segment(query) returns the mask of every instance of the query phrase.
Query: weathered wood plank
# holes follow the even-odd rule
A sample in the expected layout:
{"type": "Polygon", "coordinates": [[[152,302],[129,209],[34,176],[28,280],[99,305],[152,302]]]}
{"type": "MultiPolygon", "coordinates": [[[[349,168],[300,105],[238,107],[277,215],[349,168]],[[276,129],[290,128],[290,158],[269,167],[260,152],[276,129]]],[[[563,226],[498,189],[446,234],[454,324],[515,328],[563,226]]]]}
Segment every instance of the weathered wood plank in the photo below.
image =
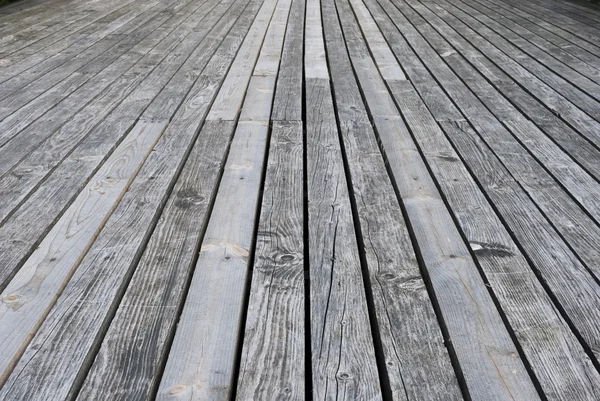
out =
{"type": "Polygon", "coordinates": [[[202,244],[189,290],[157,395],[158,400],[195,398],[206,399],[225,399],[232,395],[235,376],[235,366],[245,298],[251,251],[260,196],[260,188],[268,141],[268,121],[275,83],[274,76],[278,70],[272,70],[270,76],[262,67],[259,74],[250,78],[240,66],[264,65],[282,52],[284,24],[288,17],[290,1],[265,2],[251,29],[234,65],[240,68],[230,70],[233,82],[244,87],[233,91],[230,85],[221,87],[222,94],[215,99],[213,116],[234,117],[239,113],[221,102],[237,102],[240,92],[244,103],[241,113],[243,118],[237,125],[215,202],[202,244]],[[261,47],[265,37],[273,37],[261,47]],[[250,83],[245,101],[243,96],[250,83]]]}
{"type": "MultiPolygon", "coordinates": [[[[240,112],[250,78],[259,57],[259,51],[265,39],[266,31],[263,27],[267,26],[273,17],[272,13],[265,12],[258,15],[256,24],[251,28],[246,39],[223,84],[223,88],[220,90],[207,118],[209,120],[227,120],[232,121],[236,119],[240,112]]],[[[274,29],[281,33],[281,42],[283,42],[283,37],[284,27],[279,24],[275,24],[274,29]]],[[[267,62],[271,57],[270,53],[265,54],[261,51],[260,56],[262,56],[263,63],[267,62]]],[[[278,62],[275,67],[271,65],[269,69],[278,68],[278,62]]],[[[265,75],[273,75],[267,70],[265,70],[265,75]]],[[[279,44],[279,54],[282,48],[279,44]]],[[[267,51],[264,47],[262,51],[267,51]]]]}
{"type": "MultiPolygon", "coordinates": [[[[204,124],[192,151],[177,182],[146,248],[92,366],[78,396],[82,400],[111,399],[127,400],[134,399],[148,399],[158,387],[169,348],[199,246],[206,224],[224,161],[227,147],[234,129],[234,123],[229,121],[209,122],[204,124]],[[106,382],[116,383],[111,386],[102,386],[106,382]],[[149,346],[138,347],[139,341],[149,346]]],[[[201,79],[220,73],[224,75],[229,65],[222,62],[228,53],[232,58],[260,7],[260,2],[252,2],[245,8],[246,2],[241,2],[234,15],[242,12],[241,18],[236,21],[235,27],[223,42],[201,78],[192,91],[175,120],[181,130],[192,129],[202,121],[203,116],[198,114],[198,105],[202,105],[205,113],[218,87],[214,81],[201,79]]],[[[232,22],[227,19],[222,21],[226,27],[232,22]]]]}
{"type": "Polygon", "coordinates": [[[0,386],[5,382],[12,369],[64,287],[134,178],[166,126],[166,122],[138,123],[86,186],[25,263],[0,296],[3,301],[0,305],[0,386]]]}
{"type": "Polygon", "coordinates": [[[85,49],[69,61],[68,65],[53,70],[11,94],[6,94],[0,102],[0,119],[12,118],[16,115],[25,115],[29,122],[25,121],[23,117],[19,118],[19,124],[24,127],[72,93],[78,87],[64,87],[66,82],[74,75],[83,74],[85,78],[89,79],[109,65],[162,25],[170,16],[163,10],[176,1],[170,1],[161,4],[140,15],[131,21],[131,26],[127,24],[85,49]],[[126,34],[126,32],[135,29],[135,34],[126,34]]]}
{"type": "Polygon", "coordinates": [[[386,80],[404,80],[406,78],[401,68],[398,64],[387,43],[379,30],[378,26],[375,24],[361,0],[353,0],[353,9],[361,29],[366,39],[369,43],[369,48],[381,75],[386,80]]]}
{"type": "Polygon", "coordinates": [[[533,25],[553,34],[557,37],[559,37],[566,41],[566,45],[570,47],[579,47],[593,55],[597,56],[598,50],[597,46],[594,45],[583,40],[571,32],[560,26],[554,25],[540,18],[539,17],[512,5],[507,0],[489,0],[492,2],[518,15],[528,21],[528,25],[533,25]]]}
{"type": "MultiPolygon", "coordinates": [[[[426,269],[430,278],[433,291],[470,395],[474,399],[486,399],[511,400],[516,398],[538,399],[538,394],[511,338],[463,239],[432,178],[382,79],[376,69],[367,49],[360,39],[358,30],[343,18],[341,20],[353,66],[384,150],[392,175],[401,197],[426,269]]],[[[343,11],[344,3],[338,2],[338,9],[343,11]]]]}
{"type": "MultiPolygon", "coordinates": [[[[310,303],[313,399],[358,399],[381,400],[381,391],[369,318],[356,236],[330,89],[328,79],[306,78],[306,123],[309,267],[310,285],[310,303]]],[[[305,58],[305,64],[312,63],[311,59],[305,58]]]]}
{"type": "Polygon", "coordinates": [[[516,27],[526,29],[531,32],[559,48],[565,54],[573,56],[586,63],[596,70],[600,67],[600,57],[569,41],[553,32],[542,27],[523,17],[523,13],[519,13],[519,10],[514,8],[502,8],[508,6],[500,0],[491,0],[483,4],[503,16],[497,20],[503,19],[515,24],[516,27]]]}
{"type": "Polygon", "coordinates": [[[305,350],[304,242],[303,233],[303,137],[302,123],[297,121],[273,121],[260,218],[258,227],[250,292],[236,398],[240,400],[251,400],[276,398],[290,400],[303,400],[308,398],[305,389],[305,350]]]}
{"type": "MultiPolygon", "coordinates": [[[[472,17],[447,2],[439,1],[443,8],[437,3],[428,5],[429,9],[470,42],[477,46],[478,50],[485,55],[515,80],[526,88],[543,103],[560,114],[563,113],[574,118],[592,120],[590,126],[600,128],[600,116],[598,96],[593,94],[596,89],[597,84],[582,77],[592,94],[586,93],[551,70],[553,65],[548,61],[541,63],[514,46],[504,38],[489,29],[472,17]]],[[[424,7],[418,2],[408,3],[412,5],[420,12],[424,7]]]]}
{"type": "Polygon", "coordinates": [[[78,389],[81,368],[85,370],[95,353],[93,347],[101,341],[106,322],[112,315],[134,269],[136,260],[149,236],[176,177],[182,166],[197,136],[197,129],[207,112],[210,104],[237,50],[235,45],[230,51],[230,61],[222,54],[218,54],[214,67],[206,77],[210,82],[199,80],[198,90],[190,92],[188,107],[180,108],[178,113],[171,122],[134,182],[109,220],[50,314],[40,329],[17,366],[19,373],[13,373],[0,393],[0,398],[37,400],[70,398],[78,389]],[[41,387],[38,381],[27,378],[44,376],[41,387]],[[68,334],[70,341],[63,341],[68,334]],[[198,103],[201,98],[206,100],[198,103]]]}
{"type": "MultiPolygon", "coordinates": [[[[390,82],[391,89],[428,163],[435,175],[484,273],[485,278],[498,300],[544,392],[549,399],[592,400],[598,397],[600,377],[596,370],[567,323],[558,311],[516,244],[471,176],[412,86],[401,82],[390,82]]],[[[456,130],[449,129],[451,123],[443,123],[449,135],[456,135],[456,130]]],[[[498,195],[507,198],[507,189],[498,195]]],[[[542,262],[534,257],[536,265],[542,262]]],[[[526,247],[528,252],[536,248],[526,247]]],[[[515,217],[520,218],[520,214],[514,213],[515,217]]],[[[441,101],[449,103],[449,98],[441,101]]],[[[516,200],[520,197],[511,194],[516,200]]],[[[500,182],[501,176],[495,182],[500,182]]]]}
{"type": "Polygon", "coordinates": [[[305,46],[305,53],[304,74],[307,79],[317,78],[320,79],[329,79],[325,56],[325,52],[321,22],[321,10],[318,0],[306,0],[306,9],[305,46]],[[306,62],[307,59],[311,62],[306,62]]]}
{"type": "Polygon", "coordinates": [[[580,42],[586,42],[593,46],[598,47],[600,46],[600,29],[584,25],[561,13],[552,13],[539,6],[535,1],[524,3],[515,2],[511,0],[502,0],[505,2],[516,8],[518,8],[534,16],[538,19],[555,27],[566,31],[576,36],[580,42]]]}
{"type": "MultiPolygon", "coordinates": [[[[350,179],[364,250],[374,311],[373,316],[377,329],[385,363],[381,365],[384,369],[392,400],[462,400],[461,392],[425,282],[422,276],[402,209],[391,181],[357,83],[354,77],[333,3],[327,0],[324,4],[324,21],[326,42],[344,151],[346,156],[350,179]]],[[[345,23],[352,23],[347,5],[340,5],[340,15],[345,23]]],[[[361,39],[353,35],[347,35],[348,43],[361,39]]],[[[371,18],[367,9],[363,7],[361,13],[365,18],[371,18]]],[[[395,66],[392,70],[401,68],[394,60],[395,66]]]]}
{"type": "MultiPolygon", "coordinates": [[[[145,80],[115,109],[108,108],[111,114],[98,125],[94,127],[97,112],[102,117],[101,110],[93,108],[86,113],[79,114],[59,131],[55,140],[47,142],[48,146],[40,149],[49,151],[38,154],[31,161],[29,169],[24,162],[23,169],[12,170],[23,184],[39,184],[40,179],[44,180],[29,197],[13,214],[0,229],[0,237],[6,240],[0,243],[4,263],[1,277],[3,282],[11,275],[38,240],[77,193],[106,157],[114,148],[115,144],[132,127],[151,101],[159,103],[162,114],[148,114],[153,108],[148,108],[142,117],[148,120],[170,119],[188,90],[204,67],[218,45],[220,39],[224,37],[235,22],[234,18],[220,22],[212,32],[215,36],[209,39],[209,43],[202,41],[198,47],[196,43],[180,43],[181,53],[176,57],[171,57],[152,71],[149,77],[145,80]],[[172,102],[168,92],[161,89],[175,72],[194,46],[197,46],[191,62],[184,64],[195,72],[179,70],[176,81],[171,80],[171,84],[192,79],[189,83],[178,88],[181,92],[176,96],[177,100],[172,102]],[[85,137],[69,154],[68,150],[73,148],[71,141],[81,136],[85,137]],[[62,162],[58,156],[65,151],[68,155],[62,162]],[[69,185],[65,186],[64,176],[70,176],[69,185]],[[40,205],[44,205],[44,213],[39,213],[40,205]],[[57,164],[56,170],[50,169],[57,164]],[[52,172],[46,177],[46,172],[52,172]],[[39,216],[31,219],[32,215],[39,216]]],[[[211,13],[212,22],[204,21],[203,28],[193,34],[198,40],[210,32],[214,23],[228,7],[229,3],[223,2],[220,7],[211,13]]],[[[19,192],[17,183],[13,183],[16,189],[14,193],[17,197],[26,195],[25,191],[19,192]]],[[[14,200],[10,191],[7,195],[7,205],[11,204],[10,200],[14,200]]],[[[161,36],[152,40],[161,40],[161,36]]],[[[161,52],[160,48],[152,50],[161,52]]],[[[99,101],[97,107],[103,104],[99,101]]]]}
{"type": "MultiPolygon", "coordinates": [[[[448,133],[448,137],[457,148],[482,187],[491,198],[511,231],[516,237],[537,270],[535,274],[540,274],[547,280],[565,283],[576,279],[578,283],[565,291],[575,295],[562,295],[561,304],[574,306],[565,318],[576,320],[590,345],[594,344],[594,331],[598,326],[584,315],[594,312],[595,284],[582,265],[571,252],[533,203],[505,169],[486,148],[473,130],[428,73],[422,67],[408,45],[389,22],[384,31],[389,37],[390,43],[394,43],[393,50],[403,64],[429,109],[448,133]],[[581,304],[568,299],[582,299],[581,304]],[[588,312],[581,313],[581,307],[588,312]]],[[[465,190],[458,191],[448,190],[447,197],[457,211],[457,216],[469,239],[474,242],[475,256],[479,251],[483,258],[496,248],[499,256],[514,257],[493,246],[487,250],[480,243],[485,241],[470,234],[484,235],[478,227],[487,220],[479,217],[469,224],[475,213],[480,213],[481,206],[473,207],[473,195],[465,190]],[[464,193],[470,194],[468,199],[463,199],[464,193]],[[465,202],[470,206],[460,206],[465,202]]],[[[533,368],[540,371],[543,387],[560,399],[560,394],[555,391],[556,382],[575,383],[588,380],[585,373],[585,359],[578,356],[583,369],[574,365],[569,372],[563,371],[552,372],[551,365],[537,364],[533,368]],[[551,376],[560,375],[563,379],[556,379],[551,376]]],[[[399,27],[406,31],[410,25],[394,9],[386,6],[390,2],[382,2],[399,27]]],[[[562,391],[572,392],[571,396],[587,399],[595,393],[583,393],[578,389],[581,385],[573,384],[569,387],[561,387],[562,391]]],[[[452,181],[445,178],[438,180],[443,187],[452,186],[457,174],[450,167],[440,168],[435,171],[448,172],[452,181]]],[[[432,167],[447,159],[454,161],[453,157],[446,157],[447,149],[439,157],[435,152],[431,157],[432,167]]],[[[430,61],[430,67],[441,65],[434,59],[424,57],[426,46],[415,46],[423,59],[430,61]]],[[[565,352],[576,352],[578,347],[573,347],[571,338],[571,346],[568,342],[562,347],[565,352]]],[[[508,246],[505,250],[513,254],[512,247],[498,238],[489,240],[508,246]]],[[[423,144],[432,144],[433,138],[430,132],[421,140],[423,144]]],[[[537,353],[536,336],[532,335],[531,352],[537,353]]],[[[397,97],[404,99],[411,92],[399,91],[397,97]]],[[[536,329],[546,333],[549,326],[545,323],[536,329]]],[[[446,80],[441,73],[432,68],[442,83],[446,80]]],[[[591,391],[596,391],[593,383],[583,385],[591,391]]],[[[473,120],[480,131],[483,124],[481,120],[473,120]]],[[[420,121],[415,127],[415,133],[419,134],[422,125],[420,121]]],[[[552,288],[560,292],[566,290],[558,285],[552,288]]],[[[517,331],[518,338],[530,334],[517,331]]],[[[372,10],[378,11],[371,1],[368,5],[372,10]]],[[[387,20],[379,16],[377,21],[382,24],[387,20]]],[[[519,314],[525,310],[514,309],[514,313],[519,314]]],[[[548,357],[547,353],[540,354],[536,357],[548,357]]],[[[482,267],[489,268],[487,263],[482,262],[482,267]]],[[[399,83],[391,88],[400,89],[399,83]]],[[[506,314],[512,319],[510,309],[506,314]]],[[[495,276],[488,275],[491,282],[495,276]]],[[[555,330],[560,333],[560,325],[555,330]]],[[[408,38],[414,37],[406,32],[408,38]]],[[[489,230],[499,235],[498,231],[489,230]]]]}
{"type": "MultiPolygon", "coordinates": [[[[523,49],[530,49],[528,54],[539,54],[540,50],[546,53],[557,60],[561,61],[567,67],[572,69],[585,76],[591,80],[596,81],[600,78],[600,71],[566,52],[558,46],[549,41],[543,37],[513,22],[499,11],[492,5],[483,4],[475,0],[466,0],[459,3],[455,3],[456,7],[461,7],[461,3],[468,6],[474,10],[473,15],[496,32],[510,39],[512,43],[523,49]]],[[[562,69],[566,67],[560,67],[562,69]]]]}
{"type": "MultiPolygon", "coordinates": [[[[482,77],[472,70],[470,65],[454,54],[447,55],[451,51],[444,39],[425,24],[419,24],[419,28],[439,54],[444,54],[448,64],[481,99],[477,99],[465,86],[459,84],[448,75],[442,75],[441,81],[458,106],[479,129],[480,136],[494,152],[563,235],[597,277],[598,254],[595,250],[600,236],[600,230],[593,218],[598,221],[597,205],[598,183],[585,173],[565,154],[558,149],[534,126],[493,90],[482,77]],[[510,128],[515,138],[511,136],[506,127],[510,128]],[[581,207],[585,208],[592,217],[590,218],[581,207]],[[565,191],[559,182],[570,192],[565,191]]],[[[422,20],[407,8],[403,7],[404,13],[418,23],[422,20]]],[[[441,61],[439,56],[430,54],[431,62],[441,61]]],[[[439,74],[448,74],[436,66],[432,68],[439,74]]],[[[452,38],[449,32],[445,37],[452,38]]]]}

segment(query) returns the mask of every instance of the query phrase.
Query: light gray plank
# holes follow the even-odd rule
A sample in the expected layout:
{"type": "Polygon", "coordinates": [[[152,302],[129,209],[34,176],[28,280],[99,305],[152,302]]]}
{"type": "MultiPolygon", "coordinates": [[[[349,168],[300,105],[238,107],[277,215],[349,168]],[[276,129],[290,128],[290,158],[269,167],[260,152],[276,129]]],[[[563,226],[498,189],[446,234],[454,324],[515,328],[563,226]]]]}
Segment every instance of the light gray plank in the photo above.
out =
{"type": "MultiPolygon", "coordinates": [[[[30,345],[16,368],[20,373],[13,373],[0,393],[0,398],[34,400],[63,399],[77,392],[80,368],[84,370],[94,356],[93,347],[106,329],[104,320],[116,310],[115,299],[119,300],[135,266],[136,256],[142,249],[154,226],[159,213],[197,135],[197,128],[204,117],[230,63],[223,65],[219,63],[206,77],[210,82],[199,80],[198,91],[191,91],[188,107],[181,108],[172,121],[130,188],[87,255],[33,341],[40,343],[30,345]],[[40,382],[27,379],[43,374],[47,379],[40,382]],[[67,333],[71,337],[70,341],[62,341],[67,333]],[[122,268],[115,268],[116,261],[122,268]],[[33,357],[37,362],[29,363],[33,357]],[[201,98],[206,100],[198,103],[201,98]]],[[[221,63],[224,55],[217,55],[221,63]]]]}
{"type": "MultiPolygon", "coordinates": [[[[391,24],[387,24],[385,32],[391,35],[388,39],[394,44],[393,50],[407,70],[409,77],[415,82],[419,92],[436,118],[449,133],[448,137],[459,150],[468,166],[494,203],[536,268],[536,275],[541,274],[546,283],[554,281],[556,286],[552,287],[556,294],[566,290],[561,297],[562,306],[573,306],[565,317],[579,325],[590,344],[594,344],[594,332],[598,325],[584,315],[594,312],[596,286],[584,267],[576,258],[528,197],[494,156],[485,150],[485,146],[462,116],[421,65],[406,43],[399,34],[391,24]],[[564,282],[578,281],[578,285],[564,286],[564,282]],[[571,302],[573,298],[581,301],[571,302]]],[[[557,381],[551,377],[559,373],[567,375],[559,382],[572,383],[569,387],[561,387],[562,391],[572,392],[572,396],[588,399],[595,393],[583,393],[577,388],[583,385],[577,383],[585,370],[586,363],[582,362],[583,370],[575,365],[568,374],[564,371],[553,373],[550,364],[536,364],[533,368],[540,371],[540,377],[544,379],[542,385],[559,399],[564,398],[554,390],[557,381]]],[[[498,256],[503,255],[507,258],[512,256],[501,251],[507,250],[514,254],[510,246],[485,249],[480,238],[470,236],[469,232],[483,235],[480,229],[472,231],[486,220],[480,218],[468,224],[481,207],[473,208],[456,215],[468,236],[474,242],[475,255],[494,256],[492,250],[496,249],[498,256]]],[[[398,26],[408,31],[408,22],[383,3],[398,26]]],[[[447,195],[455,208],[460,211],[461,192],[449,190],[447,195]]],[[[548,357],[542,344],[540,349],[533,334],[530,352],[538,352],[537,357],[548,357]]],[[[458,165],[454,157],[448,156],[446,151],[440,156],[430,158],[440,164],[447,159],[458,165]]],[[[433,141],[432,135],[428,133],[422,141],[427,145],[433,141]]],[[[442,186],[457,185],[446,179],[439,179],[442,186]]],[[[424,46],[415,46],[422,58],[426,54],[424,46]]],[[[408,96],[411,92],[398,91],[398,99],[408,96]]],[[[443,78],[442,72],[433,70],[444,83],[450,77],[443,78]]],[[[578,351],[573,346],[566,343],[566,352],[578,351]]],[[[473,120],[477,128],[481,131],[482,120],[473,120]]],[[[423,125],[420,121],[414,130],[418,134],[423,125]]],[[[582,384],[592,391],[596,391],[593,384],[582,384]]],[[[537,328],[544,333],[547,329],[546,324],[537,328]]],[[[373,10],[379,10],[369,1],[368,6],[373,10]]],[[[432,59],[430,67],[441,64],[432,59]]],[[[470,202],[474,195],[469,195],[468,199],[461,202],[470,202]]],[[[448,174],[457,174],[446,167],[448,174]]],[[[517,336],[532,334],[517,332],[517,336]]],[[[524,310],[514,309],[517,315],[524,310]]],[[[399,82],[394,88],[402,87],[399,82]]],[[[380,18],[379,23],[387,21],[380,18]]],[[[504,244],[497,238],[499,244],[504,244]]],[[[452,180],[459,179],[451,176],[452,180]]]]}
{"type": "Polygon", "coordinates": [[[302,400],[309,398],[305,390],[306,373],[305,368],[305,310],[303,214],[303,156],[302,123],[295,121],[273,121],[261,211],[256,240],[252,278],[241,358],[236,399],[243,400],[271,399],[302,400]]]}
{"type": "MultiPolygon", "coordinates": [[[[268,120],[259,120],[264,112],[263,104],[257,104],[257,98],[270,108],[275,82],[269,75],[252,76],[253,81],[263,84],[249,88],[241,113],[246,117],[237,124],[215,202],[202,244],[189,290],[158,391],[157,400],[184,399],[224,399],[231,396],[234,383],[238,343],[256,220],[260,198],[260,190],[268,140],[268,120]],[[257,93],[269,93],[267,97],[256,97],[257,93]]],[[[244,87],[233,91],[231,86],[223,86],[213,105],[214,115],[229,110],[221,102],[237,101],[237,93],[244,94],[251,81],[249,74],[244,77],[240,66],[251,65],[272,59],[273,55],[281,52],[284,30],[281,23],[288,19],[290,1],[269,1],[264,3],[234,63],[238,68],[230,70],[233,80],[244,87]],[[259,54],[265,36],[281,36],[276,40],[266,42],[259,54]]]]}
{"type": "MultiPolygon", "coordinates": [[[[234,122],[205,122],[168,201],[131,280],[78,396],[82,400],[117,400],[146,399],[156,391],[162,374],[162,368],[166,358],[202,236],[205,228],[224,161],[224,156],[234,128],[234,122]],[[138,347],[139,341],[149,346],[138,347]],[[111,386],[104,386],[106,382],[115,383],[111,386]],[[123,355],[127,356],[124,363],[123,355]]],[[[213,63],[229,54],[231,60],[259,8],[261,2],[240,2],[221,23],[226,27],[236,20],[235,27],[223,42],[212,63],[193,89],[173,123],[178,124],[180,130],[190,130],[200,124],[218,87],[218,81],[203,79],[218,74],[224,75],[229,65],[213,63]],[[198,104],[204,109],[198,115],[198,104]],[[241,19],[234,20],[242,12],[241,19]]]]}

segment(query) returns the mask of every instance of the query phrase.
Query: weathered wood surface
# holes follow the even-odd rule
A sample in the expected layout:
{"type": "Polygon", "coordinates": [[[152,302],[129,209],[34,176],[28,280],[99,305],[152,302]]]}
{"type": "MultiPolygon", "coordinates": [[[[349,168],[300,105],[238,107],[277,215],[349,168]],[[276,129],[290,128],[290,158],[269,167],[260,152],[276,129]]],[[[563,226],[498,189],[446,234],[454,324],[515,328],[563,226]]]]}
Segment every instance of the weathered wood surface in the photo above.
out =
{"type": "MultiPolygon", "coordinates": [[[[403,211],[388,173],[378,145],[378,139],[369,121],[369,115],[362,101],[359,86],[353,76],[350,58],[344,48],[341,26],[335,17],[336,11],[331,1],[324,2],[325,34],[329,61],[335,60],[336,68],[331,69],[332,78],[344,152],[346,158],[362,244],[364,248],[369,287],[372,294],[374,311],[373,317],[378,327],[378,341],[381,345],[385,362],[385,371],[392,399],[398,400],[426,399],[431,400],[458,400],[462,398],[437,318],[420,269],[403,211]]],[[[382,75],[395,79],[398,75],[389,73],[400,68],[396,60],[381,52],[374,57],[382,64],[377,66],[382,75]]],[[[371,21],[370,27],[377,28],[363,3],[353,2],[357,15],[361,15],[365,22],[371,21]]],[[[381,36],[372,31],[373,46],[381,46],[381,36]]],[[[341,5],[345,12],[339,14],[348,23],[348,6],[341,5]]],[[[357,38],[346,35],[348,43],[357,38]]]]}
{"type": "MultiPolygon", "coordinates": [[[[377,75],[377,69],[373,60],[367,56],[369,51],[359,37],[356,25],[352,24],[349,9],[345,14],[348,18],[341,18],[351,58],[368,107],[408,217],[411,222],[416,242],[419,248],[452,345],[471,395],[476,399],[505,400],[514,398],[536,399],[537,393],[522,362],[511,356],[518,352],[482,279],[471,256],[424,163],[381,76],[377,75]]],[[[344,5],[340,0],[337,8],[343,13],[344,5]]]]}
{"type": "Polygon", "coordinates": [[[255,225],[260,201],[261,182],[268,143],[269,119],[277,68],[270,71],[261,68],[263,75],[252,75],[274,56],[279,60],[291,1],[287,0],[265,1],[241,47],[207,117],[207,121],[231,121],[237,124],[206,231],[203,238],[186,302],[184,306],[157,395],[157,400],[200,399],[229,399],[234,391],[236,366],[242,319],[245,307],[246,290],[254,242],[255,225]],[[238,121],[239,108],[231,107],[244,104],[238,121]],[[195,343],[190,353],[190,339],[195,343]],[[249,65],[257,68],[248,70],[249,65]]]}
{"type": "Polygon", "coordinates": [[[0,8],[0,400],[322,400],[505,400],[597,401],[600,395],[600,7],[560,0],[105,0],[22,0],[0,8]]]}

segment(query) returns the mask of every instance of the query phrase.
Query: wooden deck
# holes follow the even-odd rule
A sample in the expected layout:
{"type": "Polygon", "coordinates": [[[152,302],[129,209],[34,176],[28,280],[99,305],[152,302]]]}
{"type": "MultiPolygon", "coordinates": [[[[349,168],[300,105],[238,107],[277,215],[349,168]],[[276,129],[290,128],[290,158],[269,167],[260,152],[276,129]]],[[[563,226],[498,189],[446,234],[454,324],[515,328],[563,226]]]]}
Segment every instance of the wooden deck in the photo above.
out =
{"type": "Polygon", "coordinates": [[[409,401],[600,400],[600,5],[560,0],[21,0],[0,8],[0,401],[123,400],[379,400],[409,401]]]}

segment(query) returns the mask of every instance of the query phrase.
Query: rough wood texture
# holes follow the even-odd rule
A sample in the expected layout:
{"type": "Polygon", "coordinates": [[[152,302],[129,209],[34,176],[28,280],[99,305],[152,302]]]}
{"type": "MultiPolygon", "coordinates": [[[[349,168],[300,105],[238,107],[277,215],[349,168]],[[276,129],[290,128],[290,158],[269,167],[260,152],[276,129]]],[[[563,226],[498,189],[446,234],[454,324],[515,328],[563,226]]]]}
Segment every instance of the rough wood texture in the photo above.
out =
{"type": "Polygon", "coordinates": [[[153,123],[138,123],[78,196],[75,201],[52,229],[25,263],[0,296],[3,302],[0,306],[0,335],[4,340],[0,349],[0,385],[4,382],[30,340],[58,297],[80,262],[134,178],[166,126],[166,121],[153,123]]]}
{"type": "Polygon", "coordinates": [[[0,383],[0,401],[159,400],[499,400],[598,401],[600,390],[600,7],[573,0],[20,0],[0,8],[0,383]]]}
{"type": "Polygon", "coordinates": [[[197,399],[228,399],[233,393],[239,335],[245,304],[246,289],[249,272],[251,251],[260,196],[260,188],[268,141],[268,121],[271,107],[277,66],[269,73],[264,68],[254,71],[265,75],[251,75],[240,67],[249,63],[263,66],[281,53],[284,31],[282,24],[288,17],[290,1],[266,1],[260,10],[232,66],[239,68],[244,75],[235,70],[230,84],[243,85],[242,89],[227,86],[225,81],[208,118],[228,116],[235,118],[240,112],[229,108],[241,97],[238,103],[244,102],[240,120],[236,128],[209,222],[202,243],[188,294],[157,395],[158,400],[197,399]],[[262,44],[265,37],[272,38],[262,44]],[[248,93],[244,100],[247,87],[248,93]]]}
{"type": "Polygon", "coordinates": [[[306,373],[304,360],[305,348],[304,308],[305,304],[304,281],[303,196],[302,174],[303,150],[301,121],[273,121],[261,212],[256,239],[252,280],[239,373],[237,399],[246,401],[262,399],[306,400],[305,387],[306,373]]]}
{"type": "Polygon", "coordinates": [[[381,392],[369,319],[356,237],[337,128],[328,80],[311,78],[306,80],[306,131],[307,165],[310,303],[313,399],[319,400],[334,399],[347,400],[358,399],[381,400],[381,392]]]}
{"type": "MultiPolygon", "coordinates": [[[[343,39],[333,2],[324,1],[325,33],[328,57],[332,66],[331,71],[339,121],[362,238],[379,333],[379,340],[382,345],[387,377],[393,400],[413,400],[417,399],[442,400],[463,399],[444,343],[444,339],[419,267],[403,212],[390,179],[365,107],[362,102],[359,88],[354,78],[348,54],[344,50],[343,39]]],[[[400,68],[394,59],[395,68],[391,65],[392,60],[383,58],[391,70],[400,68]]],[[[346,12],[339,14],[348,21],[348,8],[344,7],[346,12]]],[[[370,18],[365,7],[362,16],[370,18]]],[[[381,42],[375,41],[376,47],[381,42]]]]}
{"type": "Polygon", "coordinates": [[[339,2],[338,6],[350,56],[389,164],[392,175],[402,199],[424,262],[451,341],[471,396],[476,399],[537,399],[537,393],[524,365],[518,358],[518,352],[503,323],[472,258],[421,157],[382,79],[379,75],[364,43],[360,39],[356,24],[352,25],[347,3],[339,2]]]}

